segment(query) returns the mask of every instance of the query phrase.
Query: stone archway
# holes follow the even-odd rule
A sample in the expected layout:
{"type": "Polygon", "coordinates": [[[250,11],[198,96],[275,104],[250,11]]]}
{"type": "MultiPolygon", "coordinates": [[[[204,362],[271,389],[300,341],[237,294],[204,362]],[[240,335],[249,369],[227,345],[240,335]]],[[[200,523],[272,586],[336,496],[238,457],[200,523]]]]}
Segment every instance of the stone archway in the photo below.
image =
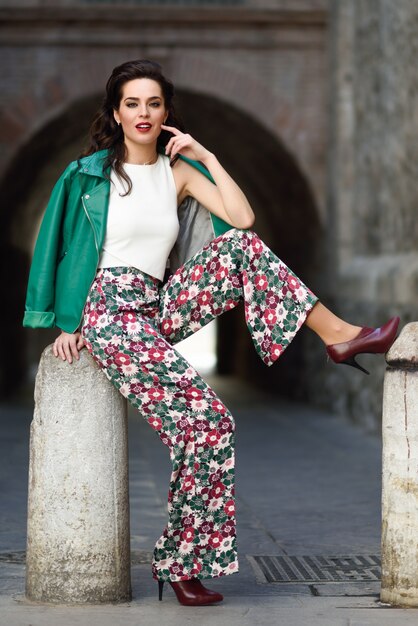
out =
{"type": "MultiPolygon", "coordinates": [[[[189,132],[216,154],[223,165],[245,192],[257,215],[256,230],[271,248],[306,281],[310,281],[319,233],[319,219],[309,184],[291,154],[269,129],[243,111],[213,96],[177,89],[178,108],[189,132]]],[[[44,346],[56,336],[55,331],[25,329],[21,327],[27,276],[33,239],[53,183],[68,162],[77,156],[84,142],[90,121],[100,102],[101,96],[90,96],[70,105],[57,117],[44,126],[19,151],[10,165],[0,191],[9,210],[2,215],[3,269],[7,258],[13,260],[15,273],[3,272],[3,280],[10,295],[8,307],[8,335],[14,349],[0,365],[2,371],[3,395],[25,381],[25,372],[30,364],[34,367],[44,346]],[[18,185],[7,184],[11,180],[20,180],[18,185]]],[[[242,311],[229,312],[219,320],[218,360],[220,373],[232,373],[251,378],[260,384],[274,384],[275,389],[288,390],[290,383],[300,392],[303,368],[302,346],[303,338],[298,337],[276,366],[267,369],[256,356],[246,329],[242,311]]]]}

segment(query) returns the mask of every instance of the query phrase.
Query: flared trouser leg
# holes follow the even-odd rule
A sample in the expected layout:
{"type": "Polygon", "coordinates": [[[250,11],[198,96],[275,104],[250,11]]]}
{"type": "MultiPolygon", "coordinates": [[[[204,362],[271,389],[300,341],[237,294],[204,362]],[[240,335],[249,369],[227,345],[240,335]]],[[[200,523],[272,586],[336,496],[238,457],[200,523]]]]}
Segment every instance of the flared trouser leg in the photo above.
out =
{"type": "Polygon", "coordinates": [[[173,344],[187,337],[224,312],[235,307],[240,301],[244,301],[246,322],[257,353],[267,366],[271,366],[279,357],[290,343],[318,299],[313,293],[271,250],[253,230],[231,229],[211,242],[189,260],[173,274],[162,288],[160,298],[160,332],[173,344]]]}
{"type": "Polygon", "coordinates": [[[244,300],[246,320],[257,351],[267,366],[274,362],[290,342],[316,301],[315,297],[253,232],[233,229],[213,241],[175,272],[162,288],[155,280],[133,268],[113,268],[99,271],[86,303],[82,331],[88,349],[113,383],[143,415],[169,448],[172,465],[168,503],[168,523],[154,550],[153,575],[160,580],[180,580],[194,577],[205,578],[229,574],[238,570],[235,525],[234,479],[234,420],[227,408],[187,361],[173,349],[172,345],[194,332],[223,312],[244,300]]]}

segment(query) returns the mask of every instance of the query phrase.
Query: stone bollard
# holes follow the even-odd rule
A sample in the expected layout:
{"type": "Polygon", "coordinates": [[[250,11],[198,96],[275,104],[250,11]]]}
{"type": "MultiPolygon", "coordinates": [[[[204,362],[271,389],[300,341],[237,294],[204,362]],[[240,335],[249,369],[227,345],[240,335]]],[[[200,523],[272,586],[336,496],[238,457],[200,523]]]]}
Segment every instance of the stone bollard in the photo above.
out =
{"type": "Polygon", "coordinates": [[[131,600],[127,416],[127,402],[108,379],[84,347],[80,352],[80,360],[73,360],[72,364],[55,357],[50,344],[42,353],[35,383],[35,410],[31,425],[26,566],[26,597],[31,600],[55,603],[97,603],[127,601],[131,600]]]}
{"type": "Polygon", "coordinates": [[[388,368],[385,376],[383,406],[383,468],[382,513],[382,570],[381,601],[398,606],[418,607],[418,321],[405,326],[387,355],[388,368]]]}

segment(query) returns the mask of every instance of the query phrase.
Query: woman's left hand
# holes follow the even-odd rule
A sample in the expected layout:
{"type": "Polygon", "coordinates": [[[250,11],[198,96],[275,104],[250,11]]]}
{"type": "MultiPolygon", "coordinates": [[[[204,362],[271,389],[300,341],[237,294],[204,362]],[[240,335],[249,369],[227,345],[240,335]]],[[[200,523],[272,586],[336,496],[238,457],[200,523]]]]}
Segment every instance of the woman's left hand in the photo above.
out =
{"type": "Polygon", "coordinates": [[[174,135],[168,142],[165,150],[167,155],[172,159],[176,153],[179,153],[186,157],[204,162],[204,160],[212,154],[192,137],[190,134],[184,133],[175,127],[161,124],[162,129],[170,132],[174,135]]]}

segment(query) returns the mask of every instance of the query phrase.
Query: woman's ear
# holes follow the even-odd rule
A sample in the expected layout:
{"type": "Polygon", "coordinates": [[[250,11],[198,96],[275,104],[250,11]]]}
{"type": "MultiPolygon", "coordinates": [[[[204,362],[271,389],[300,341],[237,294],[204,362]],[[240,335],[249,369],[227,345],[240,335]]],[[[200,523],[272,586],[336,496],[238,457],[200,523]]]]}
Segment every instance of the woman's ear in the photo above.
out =
{"type": "Polygon", "coordinates": [[[113,111],[114,118],[117,124],[120,124],[120,121],[118,113],[114,108],[113,111]]]}

